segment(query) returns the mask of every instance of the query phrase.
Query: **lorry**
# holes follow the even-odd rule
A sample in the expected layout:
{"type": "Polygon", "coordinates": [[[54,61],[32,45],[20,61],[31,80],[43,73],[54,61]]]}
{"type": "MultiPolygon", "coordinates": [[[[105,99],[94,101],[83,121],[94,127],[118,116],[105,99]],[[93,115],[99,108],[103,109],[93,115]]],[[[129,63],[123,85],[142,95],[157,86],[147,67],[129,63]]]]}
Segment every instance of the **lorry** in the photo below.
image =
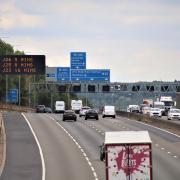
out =
{"type": "Polygon", "coordinates": [[[149,106],[150,107],[154,106],[153,105],[153,99],[143,99],[143,104],[145,104],[149,106]]]}
{"type": "Polygon", "coordinates": [[[152,142],[149,136],[148,131],[114,131],[112,132],[106,132],[105,135],[104,147],[105,161],[106,180],[142,180],[152,180],[152,142]]]}
{"type": "Polygon", "coordinates": [[[154,101],[153,104],[154,109],[155,108],[159,108],[160,109],[163,116],[165,115],[165,103],[164,102],[154,101]]]}
{"type": "Polygon", "coordinates": [[[71,108],[74,112],[75,110],[75,113],[79,114],[80,110],[81,109],[83,105],[82,104],[82,100],[71,100],[71,108]]]}
{"type": "Polygon", "coordinates": [[[64,113],[65,109],[65,102],[63,101],[56,101],[55,104],[55,113],[64,113]]]}
{"type": "Polygon", "coordinates": [[[169,110],[171,109],[169,108],[172,108],[175,104],[171,96],[160,96],[158,99],[159,102],[164,102],[165,108],[165,115],[167,115],[169,110]]]}

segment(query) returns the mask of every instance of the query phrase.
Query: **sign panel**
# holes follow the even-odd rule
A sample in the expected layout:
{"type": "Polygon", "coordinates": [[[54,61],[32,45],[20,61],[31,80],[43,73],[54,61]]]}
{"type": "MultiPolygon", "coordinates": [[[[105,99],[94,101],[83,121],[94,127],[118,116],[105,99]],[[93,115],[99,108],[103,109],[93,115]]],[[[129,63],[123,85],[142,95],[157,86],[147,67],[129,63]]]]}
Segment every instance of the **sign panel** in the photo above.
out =
{"type": "Polygon", "coordinates": [[[15,103],[19,102],[18,101],[18,89],[10,89],[8,92],[8,102],[15,103]]]}
{"type": "Polygon", "coordinates": [[[86,70],[71,70],[71,81],[86,81],[86,70]]]}
{"type": "Polygon", "coordinates": [[[70,68],[68,67],[57,67],[57,81],[70,81],[70,68]]]}
{"type": "Polygon", "coordinates": [[[6,55],[4,56],[0,56],[0,74],[14,74],[21,75],[25,74],[29,75],[34,74],[45,74],[45,56],[43,55],[6,55]]]}
{"type": "Polygon", "coordinates": [[[71,58],[70,56],[71,60],[71,69],[86,69],[86,52],[71,52],[70,54],[71,58]]]}
{"type": "Polygon", "coordinates": [[[90,70],[71,70],[71,81],[89,81],[98,82],[96,81],[105,82],[109,82],[110,80],[110,70],[104,70],[90,69],[92,70],[88,69],[90,70]]]}
{"type": "Polygon", "coordinates": [[[120,180],[118,179],[125,180],[129,179],[136,180],[141,180],[139,179],[146,180],[150,180],[152,179],[151,174],[152,176],[151,169],[152,166],[151,161],[151,148],[149,144],[134,144],[128,145],[110,145],[107,147],[108,157],[108,166],[109,168],[107,169],[108,173],[108,177],[105,179],[112,180],[120,180]]]}
{"type": "Polygon", "coordinates": [[[57,80],[57,67],[46,67],[46,81],[49,82],[56,82],[57,80]]]}
{"type": "Polygon", "coordinates": [[[103,81],[110,82],[110,70],[106,69],[102,70],[104,69],[99,70],[97,69],[87,69],[86,72],[86,81],[103,81]]]}

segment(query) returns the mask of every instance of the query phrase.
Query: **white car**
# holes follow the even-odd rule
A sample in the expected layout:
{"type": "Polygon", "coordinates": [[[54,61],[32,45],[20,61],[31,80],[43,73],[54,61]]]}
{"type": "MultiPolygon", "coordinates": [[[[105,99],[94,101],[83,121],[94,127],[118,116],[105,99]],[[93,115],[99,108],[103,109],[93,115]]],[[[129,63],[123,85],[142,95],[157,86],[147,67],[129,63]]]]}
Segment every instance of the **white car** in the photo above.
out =
{"type": "Polygon", "coordinates": [[[89,108],[91,107],[85,106],[81,108],[79,113],[79,117],[84,116],[85,116],[86,111],[92,108],[89,108]]]}
{"type": "Polygon", "coordinates": [[[157,117],[161,117],[162,115],[162,110],[158,108],[151,108],[150,110],[150,114],[148,114],[152,117],[154,116],[157,117]]]}
{"type": "Polygon", "coordinates": [[[169,120],[177,119],[180,120],[180,110],[178,109],[170,109],[168,113],[167,118],[169,120]]]}
{"type": "Polygon", "coordinates": [[[149,115],[150,113],[151,108],[146,106],[142,108],[142,114],[149,115]]]}

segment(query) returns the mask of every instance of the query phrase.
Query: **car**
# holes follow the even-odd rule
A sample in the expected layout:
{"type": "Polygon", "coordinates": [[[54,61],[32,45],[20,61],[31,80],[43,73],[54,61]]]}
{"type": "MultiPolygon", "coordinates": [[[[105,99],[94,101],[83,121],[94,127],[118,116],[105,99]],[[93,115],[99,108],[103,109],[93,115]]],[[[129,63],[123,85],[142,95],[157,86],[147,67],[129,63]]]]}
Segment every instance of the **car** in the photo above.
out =
{"type": "Polygon", "coordinates": [[[37,105],[36,108],[36,112],[39,113],[45,113],[45,105],[37,105]]]}
{"type": "Polygon", "coordinates": [[[74,111],[72,110],[66,110],[63,115],[63,121],[70,120],[72,120],[77,121],[77,117],[74,111]]]}
{"type": "Polygon", "coordinates": [[[108,117],[112,117],[115,118],[116,117],[115,106],[105,106],[103,107],[102,118],[108,117]]]}
{"type": "Polygon", "coordinates": [[[45,112],[48,113],[52,113],[52,109],[49,107],[45,107],[45,112]]]}
{"type": "Polygon", "coordinates": [[[140,107],[137,105],[129,105],[127,108],[127,112],[129,112],[140,113],[140,107]]]}
{"type": "Polygon", "coordinates": [[[85,106],[81,108],[79,113],[79,117],[85,116],[85,112],[90,109],[92,109],[90,107],[86,106],[85,106]]]}
{"type": "Polygon", "coordinates": [[[151,108],[150,111],[150,115],[149,113],[150,117],[154,117],[152,116],[157,117],[161,117],[162,116],[162,112],[161,109],[157,108],[151,108]]]}
{"type": "Polygon", "coordinates": [[[94,119],[98,120],[99,118],[97,111],[96,111],[93,109],[88,109],[90,110],[86,111],[85,116],[85,120],[90,119],[94,119]]]}
{"type": "Polygon", "coordinates": [[[150,113],[151,108],[147,106],[146,106],[142,108],[142,114],[147,115],[151,114],[150,113]]]}
{"type": "Polygon", "coordinates": [[[169,120],[177,119],[180,120],[180,110],[178,109],[170,109],[168,113],[167,118],[169,120]]]}

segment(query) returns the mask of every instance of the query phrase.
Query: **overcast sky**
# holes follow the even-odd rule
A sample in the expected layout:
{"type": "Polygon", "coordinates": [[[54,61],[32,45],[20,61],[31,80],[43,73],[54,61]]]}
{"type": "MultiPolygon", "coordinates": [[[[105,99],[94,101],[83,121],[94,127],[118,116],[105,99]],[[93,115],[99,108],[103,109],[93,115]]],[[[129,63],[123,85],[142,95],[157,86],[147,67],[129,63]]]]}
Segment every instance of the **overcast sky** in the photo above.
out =
{"type": "Polygon", "coordinates": [[[70,66],[70,51],[83,51],[87,52],[87,68],[94,69],[111,69],[111,81],[125,82],[148,81],[158,80],[169,81],[180,80],[180,0],[0,0],[0,36],[5,41],[14,45],[15,49],[23,50],[27,54],[42,54],[46,55],[46,64],[49,66],[70,66]]]}

